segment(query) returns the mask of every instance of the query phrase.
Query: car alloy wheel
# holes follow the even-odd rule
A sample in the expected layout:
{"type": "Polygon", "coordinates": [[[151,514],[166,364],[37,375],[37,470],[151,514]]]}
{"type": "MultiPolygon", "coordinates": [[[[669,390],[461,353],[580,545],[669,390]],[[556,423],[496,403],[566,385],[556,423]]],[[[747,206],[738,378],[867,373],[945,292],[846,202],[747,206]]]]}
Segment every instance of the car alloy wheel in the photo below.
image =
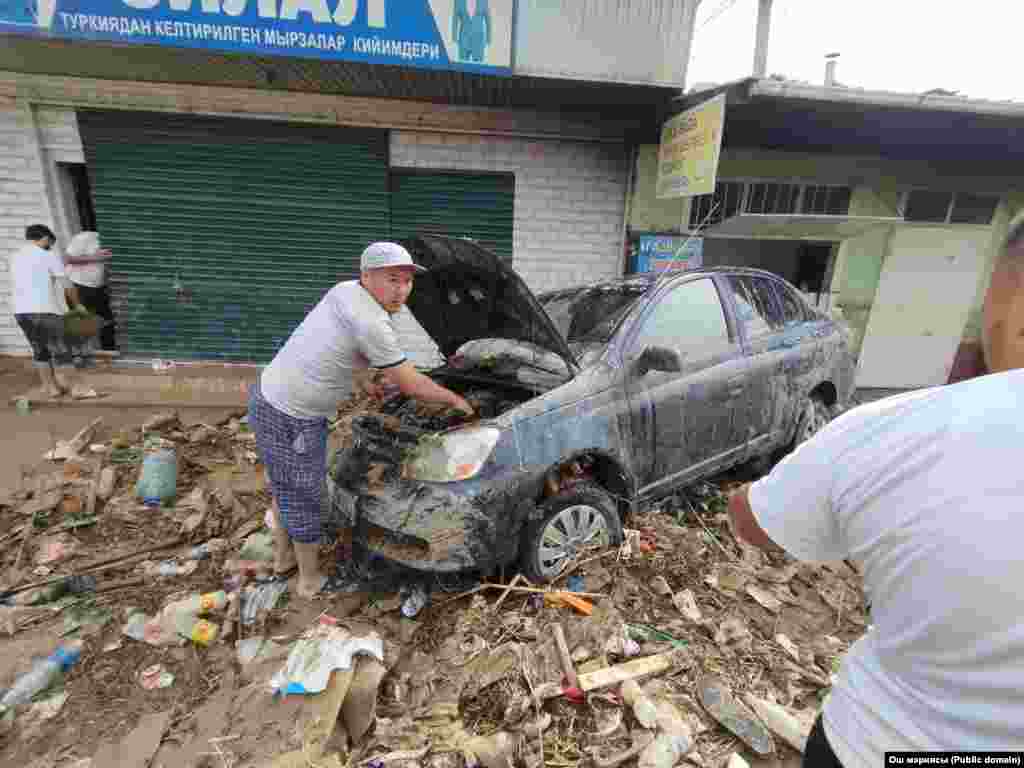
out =
{"type": "Polygon", "coordinates": [[[523,557],[524,574],[532,581],[547,582],[558,576],[578,555],[591,549],[600,549],[621,543],[622,539],[621,521],[614,503],[606,492],[592,484],[582,484],[573,487],[549,499],[543,506],[543,517],[529,528],[526,536],[523,557]]]}

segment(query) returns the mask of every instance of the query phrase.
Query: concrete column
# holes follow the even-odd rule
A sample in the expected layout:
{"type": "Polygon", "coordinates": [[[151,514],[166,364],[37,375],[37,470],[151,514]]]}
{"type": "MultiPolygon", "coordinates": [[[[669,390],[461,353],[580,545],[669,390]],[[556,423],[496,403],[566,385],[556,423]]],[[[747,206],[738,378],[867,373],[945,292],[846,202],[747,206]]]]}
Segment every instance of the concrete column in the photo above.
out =
{"type": "Polygon", "coordinates": [[[772,0],[759,0],[753,70],[753,76],[760,78],[766,77],[767,71],[767,57],[770,32],[770,24],[772,0]]]}

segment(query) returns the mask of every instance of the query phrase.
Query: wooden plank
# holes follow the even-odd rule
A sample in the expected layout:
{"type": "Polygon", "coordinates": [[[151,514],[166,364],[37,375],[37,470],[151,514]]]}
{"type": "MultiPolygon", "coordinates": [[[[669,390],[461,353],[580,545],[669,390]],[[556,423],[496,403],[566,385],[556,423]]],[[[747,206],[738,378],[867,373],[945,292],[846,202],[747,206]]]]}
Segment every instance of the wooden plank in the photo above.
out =
{"type": "Polygon", "coordinates": [[[665,672],[671,668],[673,661],[674,654],[670,652],[631,660],[624,663],[592,672],[579,675],[579,687],[585,692],[596,690],[620,684],[625,681],[665,672]]]}

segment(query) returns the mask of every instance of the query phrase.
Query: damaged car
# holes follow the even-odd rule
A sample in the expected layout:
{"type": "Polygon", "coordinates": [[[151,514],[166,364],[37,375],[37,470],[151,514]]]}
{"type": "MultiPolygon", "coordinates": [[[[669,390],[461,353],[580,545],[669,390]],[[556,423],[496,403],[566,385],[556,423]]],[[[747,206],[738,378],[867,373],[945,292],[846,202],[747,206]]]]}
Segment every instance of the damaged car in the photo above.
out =
{"type": "Polygon", "coordinates": [[[477,410],[471,418],[396,396],[384,402],[378,411],[353,417],[351,440],[336,453],[331,469],[330,503],[351,528],[356,549],[418,571],[453,572],[471,569],[487,572],[515,563],[533,583],[548,582],[589,548],[615,545],[623,539],[623,520],[631,510],[740,463],[776,458],[820,429],[851,396],[854,369],[846,327],[811,307],[793,286],[771,273],[744,268],[713,268],[609,280],[535,296],[510,266],[471,240],[423,235],[402,243],[428,271],[418,277],[407,307],[438,346],[446,362],[428,374],[439,383],[462,394],[477,410]]]}

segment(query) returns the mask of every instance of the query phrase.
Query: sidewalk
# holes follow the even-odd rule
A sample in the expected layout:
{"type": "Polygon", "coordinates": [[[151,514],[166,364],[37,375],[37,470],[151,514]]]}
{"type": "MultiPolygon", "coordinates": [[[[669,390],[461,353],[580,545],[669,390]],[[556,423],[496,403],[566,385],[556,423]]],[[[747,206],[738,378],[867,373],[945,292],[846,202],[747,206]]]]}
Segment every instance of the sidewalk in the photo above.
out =
{"type": "MultiPolygon", "coordinates": [[[[216,408],[247,408],[249,389],[257,380],[262,368],[258,366],[232,366],[213,363],[179,364],[167,371],[157,372],[142,365],[116,365],[100,360],[96,366],[76,372],[76,383],[83,388],[95,390],[99,397],[78,400],[68,396],[53,398],[46,395],[38,385],[9,397],[12,404],[27,397],[32,407],[58,406],[150,408],[154,407],[173,408],[211,407],[216,408]]],[[[7,365],[22,365],[30,371],[32,361],[8,357],[7,365]]]]}

